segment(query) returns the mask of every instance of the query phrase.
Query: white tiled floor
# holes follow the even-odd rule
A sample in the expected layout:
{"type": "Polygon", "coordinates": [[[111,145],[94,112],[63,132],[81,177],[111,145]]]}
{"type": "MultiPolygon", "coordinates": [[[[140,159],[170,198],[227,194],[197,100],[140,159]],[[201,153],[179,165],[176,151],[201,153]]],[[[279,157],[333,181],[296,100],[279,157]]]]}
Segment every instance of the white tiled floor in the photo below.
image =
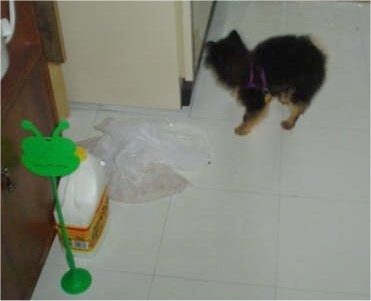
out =
{"type": "Polygon", "coordinates": [[[222,2],[217,5],[209,37],[216,40],[236,27],[249,46],[253,46],[263,38],[285,32],[312,33],[319,38],[329,54],[327,81],[315,99],[311,108],[299,120],[295,129],[290,132],[281,129],[279,123],[287,114],[286,108],[276,102],[272,104],[269,117],[247,137],[236,137],[232,131],[242,117],[243,111],[223,88],[217,85],[208,70],[201,68],[195,88],[191,108],[176,112],[161,110],[134,110],[127,108],[120,112],[103,110],[100,106],[73,105],[69,137],[78,140],[95,135],[94,125],[107,116],[117,118],[134,115],[164,116],[192,124],[204,130],[212,145],[213,163],[189,175],[192,186],[179,194],[160,200],[137,205],[111,203],[110,223],[96,257],[77,259],[78,266],[87,267],[93,276],[93,286],[85,293],[77,296],[64,294],[59,285],[60,278],[67,269],[64,257],[57,242],[54,243],[32,299],[370,299],[370,267],[370,172],[369,27],[369,5],[349,2],[222,2]]]}

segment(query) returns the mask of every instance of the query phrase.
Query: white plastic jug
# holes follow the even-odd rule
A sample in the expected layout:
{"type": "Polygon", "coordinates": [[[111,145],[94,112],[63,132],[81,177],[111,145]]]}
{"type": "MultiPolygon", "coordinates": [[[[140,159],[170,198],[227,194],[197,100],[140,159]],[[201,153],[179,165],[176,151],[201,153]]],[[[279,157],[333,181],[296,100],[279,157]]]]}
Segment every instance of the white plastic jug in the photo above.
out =
{"type": "MultiPolygon", "coordinates": [[[[68,236],[71,242],[71,247],[73,251],[89,253],[93,251],[99,240],[106,225],[108,217],[108,198],[106,193],[107,179],[106,175],[105,164],[92,154],[86,153],[86,157],[81,162],[77,170],[65,177],[61,178],[58,189],[60,201],[68,236]]],[[[57,225],[59,236],[61,237],[59,225],[57,225]]],[[[56,212],[54,212],[56,221],[57,217],[56,212]]]]}
{"type": "Polygon", "coordinates": [[[9,43],[13,36],[15,30],[16,18],[16,9],[14,0],[10,0],[8,1],[9,7],[9,20],[6,18],[2,18],[1,21],[1,79],[4,77],[8,69],[9,65],[9,56],[7,46],[6,44],[9,43]]]}

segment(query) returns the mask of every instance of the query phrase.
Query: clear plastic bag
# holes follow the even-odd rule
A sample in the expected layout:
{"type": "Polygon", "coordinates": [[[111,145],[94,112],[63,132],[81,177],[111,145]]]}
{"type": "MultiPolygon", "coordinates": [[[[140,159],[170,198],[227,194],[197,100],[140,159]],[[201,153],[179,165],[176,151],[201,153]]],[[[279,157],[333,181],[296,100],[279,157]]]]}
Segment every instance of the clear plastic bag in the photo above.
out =
{"type": "Polygon", "coordinates": [[[210,149],[208,141],[202,131],[187,124],[181,123],[172,123],[165,119],[145,118],[129,118],[117,121],[112,118],[107,118],[95,128],[103,133],[102,137],[97,137],[80,142],[79,144],[87,148],[89,152],[97,156],[107,164],[108,176],[108,194],[111,199],[129,203],[143,202],[161,198],[180,192],[189,185],[188,181],[175,170],[192,170],[210,162],[210,149]]]}

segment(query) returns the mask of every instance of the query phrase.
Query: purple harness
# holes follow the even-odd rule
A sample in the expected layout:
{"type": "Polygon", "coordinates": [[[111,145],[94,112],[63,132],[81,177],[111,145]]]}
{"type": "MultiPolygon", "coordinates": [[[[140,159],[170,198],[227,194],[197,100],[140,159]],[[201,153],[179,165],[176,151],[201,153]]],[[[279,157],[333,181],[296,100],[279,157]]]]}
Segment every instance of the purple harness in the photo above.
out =
{"type": "MultiPolygon", "coordinates": [[[[249,80],[247,86],[247,88],[258,88],[254,81],[254,72],[253,63],[250,62],[249,80]]],[[[260,67],[259,68],[259,72],[262,84],[262,88],[263,92],[267,92],[268,91],[268,87],[265,73],[264,68],[260,67]]]]}

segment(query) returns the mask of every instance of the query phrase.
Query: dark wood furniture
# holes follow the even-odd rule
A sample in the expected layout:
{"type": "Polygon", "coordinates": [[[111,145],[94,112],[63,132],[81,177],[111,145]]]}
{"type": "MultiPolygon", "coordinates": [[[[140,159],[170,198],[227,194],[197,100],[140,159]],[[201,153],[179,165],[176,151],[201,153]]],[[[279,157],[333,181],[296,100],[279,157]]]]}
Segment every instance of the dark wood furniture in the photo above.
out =
{"type": "MultiPolygon", "coordinates": [[[[20,129],[20,120],[27,119],[33,122],[44,135],[49,135],[57,122],[57,114],[46,61],[41,44],[34,2],[28,1],[16,1],[17,22],[14,37],[8,45],[10,60],[8,72],[1,81],[1,168],[2,172],[1,201],[1,299],[30,299],[34,288],[55,235],[53,212],[53,199],[51,185],[49,180],[33,175],[22,166],[20,161],[21,153],[20,145],[23,138],[32,134],[20,129]]],[[[8,1],[1,1],[1,17],[8,17],[8,1]]]]}

